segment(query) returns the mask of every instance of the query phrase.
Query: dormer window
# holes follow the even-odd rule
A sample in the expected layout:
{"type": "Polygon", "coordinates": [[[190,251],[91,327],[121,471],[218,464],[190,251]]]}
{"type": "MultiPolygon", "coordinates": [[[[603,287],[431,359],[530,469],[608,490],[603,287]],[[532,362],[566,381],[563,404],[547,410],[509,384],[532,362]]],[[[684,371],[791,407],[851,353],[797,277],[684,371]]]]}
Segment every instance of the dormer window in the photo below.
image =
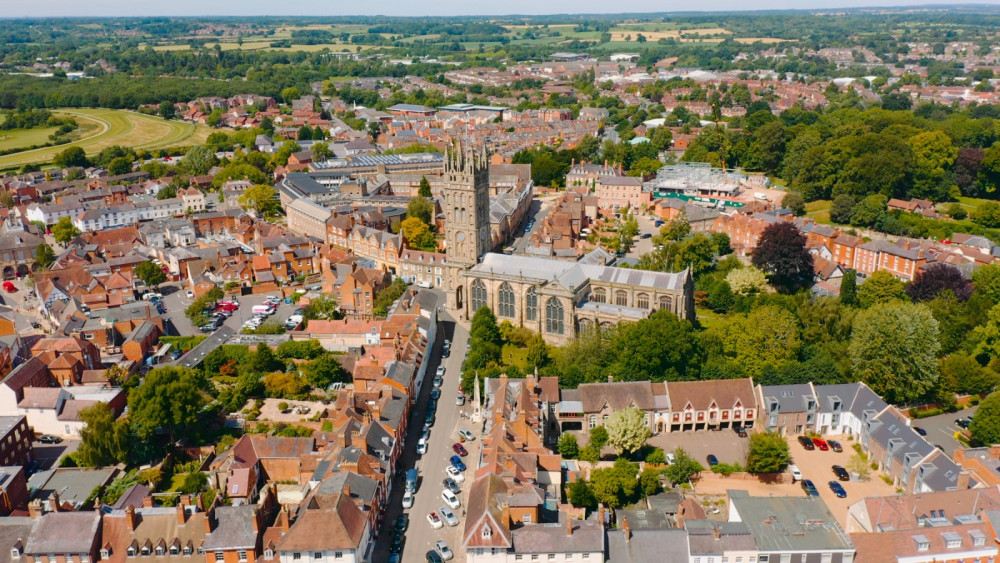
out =
{"type": "Polygon", "coordinates": [[[14,559],[19,559],[21,555],[21,550],[17,547],[15,547],[11,549],[11,558],[14,559]]]}
{"type": "Polygon", "coordinates": [[[482,539],[486,540],[490,539],[492,535],[492,531],[489,525],[484,525],[481,531],[481,535],[482,539]]]}
{"type": "Polygon", "coordinates": [[[272,549],[266,549],[264,552],[264,558],[267,559],[273,559],[274,555],[274,553],[272,549]]]}
{"type": "Polygon", "coordinates": [[[101,559],[108,559],[110,556],[111,551],[110,548],[104,548],[100,550],[100,555],[101,559]]]}
{"type": "Polygon", "coordinates": [[[127,557],[131,558],[136,556],[136,550],[134,547],[130,546],[127,550],[127,557]]]}

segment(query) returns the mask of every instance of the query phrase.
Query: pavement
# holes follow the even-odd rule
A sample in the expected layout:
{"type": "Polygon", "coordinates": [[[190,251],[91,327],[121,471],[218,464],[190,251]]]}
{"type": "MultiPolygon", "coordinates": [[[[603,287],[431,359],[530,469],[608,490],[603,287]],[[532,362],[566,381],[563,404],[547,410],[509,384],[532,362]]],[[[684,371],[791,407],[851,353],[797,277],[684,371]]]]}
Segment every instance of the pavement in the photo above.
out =
{"type": "Polygon", "coordinates": [[[974,406],[967,409],[926,418],[913,420],[911,426],[922,428],[927,431],[926,440],[935,445],[942,447],[948,456],[953,456],[956,449],[965,449],[963,445],[954,438],[954,434],[963,430],[954,423],[956,419],[973,416],[979,406],[974,406]]]}
{"type": "MultiPolygon", "coordinates": [[[[401,513],[409,514],[409,522],[402,554],[403,562],[423,562],[427,551],[431,551],[437,541],[444,540],[454,553],[456,561],[464,561],[465,553],[461,546],[461,535],[464,528],[465,506],[474,463],[479,443],[477,430],[468,419],[463,419],[460,412],[471,407],[458,407],[455,402],[461,378],[461,366],[467,352],[468,329],[442,309],[440,315],[439,337],[427,359],[427,385],[422,385],[420,394],[412,411],[403,452],[393,475],[398,481],[392,488],[385,515],[383,529],[378,538],[372,561],[387,561],[392,534],[392,524],[401,513]],[[462,483],[461,507],[453,510],[460,523],[454,527],[444,526],[440,529],[432,529],[426,517],[429,512],[436,512],[445,505],[441,497],[448,459],[453,455],[452,445],[458,441],[458,428],[473,430],[478,440],[464,444],[471,454],[463,459],[470,468],[465,474],[467,480],[462,483]],[[416,444],[421,433],[434,375],[438,365],[444,365],[446,370],[436,413],[436,421],[432,427],[427,453],[421,457],[416,454],[416,444]],[[419,472],[418,486],[412,509],[402,509],[403,480],[406,470],[416,467],[419,472]],[[450,357],[444,359],[441,355],[444,338],[451,339],[452,345],[450,357]]],[[[444,292],[431,290],[438,298],[438,307],[443,306],[445,299],[444,292]]]]}

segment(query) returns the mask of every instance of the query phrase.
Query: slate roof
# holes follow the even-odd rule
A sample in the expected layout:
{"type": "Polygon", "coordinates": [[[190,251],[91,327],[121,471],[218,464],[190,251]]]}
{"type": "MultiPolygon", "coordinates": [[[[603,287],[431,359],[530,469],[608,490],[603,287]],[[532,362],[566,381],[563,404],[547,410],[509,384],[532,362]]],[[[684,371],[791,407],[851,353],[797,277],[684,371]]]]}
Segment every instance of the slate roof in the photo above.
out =
{"type": "Polygon", "coordinates": [[[38,558],[51,554],[90,554],[96,538],[101,522],[101,512],[50,512],[42,516],[26,545],[24,553],[38,558]]]}
{"type": "Polygon", "coordinates": [[[659,563],[689,563],[687,532],[682,529],[660,530],[632,530],[630,537],[627,541],[624,532],[619,529],[607,531],[607,549],[609,561],[616,563],[644,563],[652,561],[659,563]]]}
{"type": "Polygon", "coordinates": [[[258,534],[254,529],[254,520],[257,507],[253,505],[242,505],[238,506],[218,506],[215,510],[216,527],[204,539],[204,550],[229,549],[254,549],[256,545],[258,534]]]}
{"type": "Polygon", "coordinates": [[[571,523],[572,527],[572,535],[567,533],[567,522],[524,525],[511,532],[514,553],[524,554],[541,553],[585,553],[604,552],[604,528],[597,522],[596,518],[585,520],[573,519],[571,523]]]}
{"type": "Polygon", "coordinates": [[[556,282],[568,289],[573,290],[592,280],[596,280],[605,282],[679,291],[684,288],[688,275],[687,270],[677,273],[654,272],[619,268],[538,257],[517,256],[494,253],[487,253],[480,262],[465,274],[468,278],[480,275],[487,277],[499,275],[515,278],[525,278],[541,284],[551,281],[556,282]]]}

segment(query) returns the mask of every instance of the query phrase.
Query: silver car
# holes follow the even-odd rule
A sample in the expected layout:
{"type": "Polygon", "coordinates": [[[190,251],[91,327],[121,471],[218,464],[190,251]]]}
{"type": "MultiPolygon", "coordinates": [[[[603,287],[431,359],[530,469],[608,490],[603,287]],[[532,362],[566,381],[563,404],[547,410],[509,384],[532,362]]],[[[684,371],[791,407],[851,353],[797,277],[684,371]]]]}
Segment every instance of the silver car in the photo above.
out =
{"type": "Polygon", "coordinates": [[[458,431],[458,434],[466,441],[473,441],[475,438],[473,434],[468,430],[463,428],[458,431]]]}
{"type": "Polygon", "coordinates": [[[454,555],[452,551],[444,541],[438,540],[435,545],[435,550],[439,553],[443,560],[447,561],[453,559],[454,555]]]}
{"type": "Polygon", "coordinates": [[[458,525],[459,521],[455,515],[452,510],[446,507],[440,507],[438,512],[441,517],[447,525],[453,527],[458,525]]]}

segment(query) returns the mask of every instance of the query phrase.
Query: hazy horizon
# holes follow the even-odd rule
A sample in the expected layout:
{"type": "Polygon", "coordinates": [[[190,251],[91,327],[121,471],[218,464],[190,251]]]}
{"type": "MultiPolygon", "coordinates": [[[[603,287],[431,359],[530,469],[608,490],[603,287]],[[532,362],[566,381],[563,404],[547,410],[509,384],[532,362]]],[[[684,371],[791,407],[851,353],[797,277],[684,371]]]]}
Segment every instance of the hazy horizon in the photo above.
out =
{"type": "Polygon", "coordinates": [[[1000,2],[967,2],[947,0],[924,4],[903,0],[882,0],[875,2],[835,0],[764,0],[752,6],[738,0],[719,0],[697,5],[697,10],[688,2],[660,2],[653,0],[629,0],[612,4],[596,0],[549,0],[541,2],[526,0],[511,0],[490,10],[483,10],[481,4],[448,0],[438,1],[429,6],[398,0],[379,1],[377,9],[373,10],[363,3],[328,2],[321,0],[298,0],[291,9],[288,4],[264,0],[245,0],[239,3],[225,2],[218,0],[178,0],[150,9],[148,3],[122,0],[92,0],[86,3],[75,0],[37,0],[30,2],[8,2],[0,3],[0,18],[51,17],[136,17],[173,16],[177,17],[300,16],[479,16],[642,13],[828,9],[969,6],[995,6],[1000,2]]]}

